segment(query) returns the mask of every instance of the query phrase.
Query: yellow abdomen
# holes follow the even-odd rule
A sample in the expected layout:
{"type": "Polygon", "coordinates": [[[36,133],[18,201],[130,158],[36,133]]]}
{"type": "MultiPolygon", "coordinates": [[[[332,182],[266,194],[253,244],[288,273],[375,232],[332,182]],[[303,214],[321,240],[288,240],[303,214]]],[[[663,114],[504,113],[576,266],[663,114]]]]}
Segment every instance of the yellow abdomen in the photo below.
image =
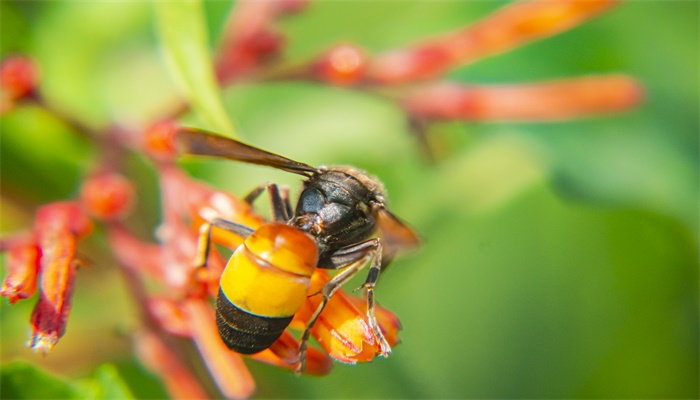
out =
{"type": "Polygon", "coordinates": [[[305,301],[311,277],[317,262],[318,251],[314,241],[305,233],[295,228],[279,223],[267,223],[251,234],[232,256],[221,277],[220,284],[221,291],[229,302],[241,310],[254,315],[268,317],[286,317],[293,316],[305,301]]]}

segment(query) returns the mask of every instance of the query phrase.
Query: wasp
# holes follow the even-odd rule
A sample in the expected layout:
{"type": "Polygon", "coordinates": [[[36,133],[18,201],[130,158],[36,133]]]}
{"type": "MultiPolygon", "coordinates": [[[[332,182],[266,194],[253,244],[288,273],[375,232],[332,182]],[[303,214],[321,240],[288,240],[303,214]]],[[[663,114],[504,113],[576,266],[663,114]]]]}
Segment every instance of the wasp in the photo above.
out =
{"type": "Polygon", "coordinates": [[[229,348],[241,354],[254,354],[271,346],[282,334],[306,299],[311,276],[316,268],[340,271],[321,288],[322,300],[305,327],[300,340],[298,372],[304,371],[306,351],[311,329],[331,296],[369,263],[369,270],[362,286],[366,291],[368,321],[380,345],[379,356],[388,356],[391,350],[379,327],[374,314],[374,289],[382,267],[387,265],[398,250],[415,246],[419,243],[417,234],[387,209],[383,185],[378,180],[362,170],[349,166],[314,167],[210,132],[189,128],[181,128],[176,132],[175,141],[178,154],[218,157],[275,168],[306,177],[293,213],[288,194],[273,183],[262,185],[245,198],[251,203],[267,188],[272,210],[272,220],[255,230],[243,225],[214,216],[201,225],[197,266],[205,268],[211,242],[212,227],[226,230],[244,238],[244,242],[233,253],[222,274],[216,304],[216,317],[219,334],[229,348]],[[376,231],[380,237],[374,237],[376,231]]]}

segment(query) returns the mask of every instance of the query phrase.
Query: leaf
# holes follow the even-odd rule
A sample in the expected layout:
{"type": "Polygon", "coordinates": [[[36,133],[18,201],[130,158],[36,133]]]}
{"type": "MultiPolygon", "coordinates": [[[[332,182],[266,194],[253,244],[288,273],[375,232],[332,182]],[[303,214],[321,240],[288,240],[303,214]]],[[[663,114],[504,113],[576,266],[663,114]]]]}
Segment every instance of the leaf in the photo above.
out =
{"type": "Polygon", "coordinates": [[[604,124],[593,121],[583,122],[568,129],[568,135],[559,135],[553,142],[552,147],[558,159],[553,182],[559,193],[570,198],[598,205],[619,206],[642,208],[678,219],[691,229],[697,231],[698,210],[697,205],[698,181],[697,156],[685,151],[668,140],[668,131],[665,126],[640,116],[631,116],[625,119],[619,118],[604,124]]]}
{"type": "Polygon", "coordinates": [[[116,367],[110,364],[102,364],[95,372],[94,378],[82,382],[85,389],[82,399],[131,399],[135,398],[118,372],[116,367]]]}
{"type": "Polygon", "coordinates": [[[226,113],[222,102],[208,48],[207,30],[201,1],[195,0],[155,2],[155,7],[160,37],[169,63],[177,81],[181,86],[192,107],[209,129],[215,130],[230,137],[235,137],[235,131],[226,113]]]}
{"type": "Polygon", "coordinates": [[[23,399],[133,399],[134,397],[114,365],[104,363],[95,370],[93,377],[76,381],[66,380],[52,375],[24,361],[19,361],[4,365],[0,369],[0,398],[23,399]]]}
{"type": "Polygon", "coordinates": [[[49,399],[53,398],[72,399],[80,398],[78,389],[71,383],[51,375],[26,362],[20,361],[4,365],[0,369],[0,398],[7,399],[49,399]]]}

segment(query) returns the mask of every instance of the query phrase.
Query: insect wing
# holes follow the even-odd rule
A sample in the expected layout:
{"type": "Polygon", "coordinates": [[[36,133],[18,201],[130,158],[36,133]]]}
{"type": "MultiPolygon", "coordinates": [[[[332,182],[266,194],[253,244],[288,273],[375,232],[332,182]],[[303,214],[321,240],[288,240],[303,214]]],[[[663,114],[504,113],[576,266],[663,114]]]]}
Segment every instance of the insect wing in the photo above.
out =
{"type": "Polygon", "coordinates": [[[415,249],[420,245],[421,241],[417,233],[388,210],[382,206],[377,209],[377,219],[379,230],[381,234],[384,245],[385,258],[391,259],[398,251],[415,249]]]}
{"type": "Polygon", "coordinates": [[[179,128],[175,136],[175,140],[178,154],[196,155],[220,157],[252,164],[267,166],[293,173],[307,176],[316,172],[316,168],[246,144],[239,141],[221,136],[202,130],[190,128],[179,128]]]}

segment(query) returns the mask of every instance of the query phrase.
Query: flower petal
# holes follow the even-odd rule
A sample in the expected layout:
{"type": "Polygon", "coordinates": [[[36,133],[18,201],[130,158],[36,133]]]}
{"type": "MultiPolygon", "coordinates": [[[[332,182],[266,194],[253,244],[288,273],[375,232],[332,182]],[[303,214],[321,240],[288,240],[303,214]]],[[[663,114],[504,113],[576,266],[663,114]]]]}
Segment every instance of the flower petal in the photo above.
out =
{"type": "Polygon", "coordinates": [[[42,252],[41,263],[41,296],[33,311],[31,318],[32,333],[29,345],[35,351],[45,354],[49,352],[65,332],[67,321],[70,311],[75,278],[77,271],[77,263],[75,259],[76,238],[67,230],[60,231],[48,230],[39,238],[42,252]]]}
{"type": "Polygon", "coordinates": [[[37,291],[40,251],[36,243],[32,240],[28,240],[18,244],[9,250],[7,264],[8,274],[4,282],[0,295],[8,298],[10,304],[14,304],[20,300],[32,297],[37,291]]]}
{"type": "Polygon", "coordinates": [[[483,57],[505,51],[534,40],[553,35],[577,25],[608,9],[618,1],[614,0],[528,0],[509,4],[473,25],[419,44],[380,55],[372,61],[369,73],[369,78],[381,84],[394,84],[427,79],[436,77],[455,67],[473,62],[483,57]]]}
{"type": "Polygon", "coordinates": [[[150,315],[157,321],[159,327],[168,333],[172,335],[187,337],[191,337],[192,331],[188,321],[183,314],[180,304],[169,298],[161,297],[148,297],[147,306],[150,315]]]}
{"type": "MultiPolygon", "coordinates": [[[[366,300],[348,294],[339,289],[331,298],[310,332],[333,359],[347,363],[351,363],[371,361],[381,349],[369,323],[366,312],[366,300]]],[[[377,306],[375,312],[379,326],[390,345],[398,344],[398,332],[400,325],[397,318],[389,311],[377,306]]],[[[305,325],[322,300],[321,295],[311,295],[307,300],[292,322],[292,328],[304,329],[305,325]]],[[[330,275],[324,270],[317,270],[312,277],[309,293],[318,293],[324,284],[330,279],[330,275]]]]}
{"type": "MultiPolygon", "coordinates": [[[[261,352],[251,355],[250,358],[273,365],[291,370],[295,370],[299,360],[299,343],[287,329],[283,334],[271,347],[261,352]]],[[[308,348],[306,362],[305,374],[317,376],[327,375],[331,370],[333,365],[329,357],[326,353],[315,348],[308,348]]]]}
{"type": "Polygon", "coordinates": [[[194,341],[209,371],[225,398],[248,398],[255,389],[255,383],[249,371],[240,355],[228,349],[218,334],[212,307],[206,301],[199,299],[188,299],[183,306],[184,313],[191,327],[194,341]]]}
{"type": "Polygon", "coordinates": [[[209,397],[206,391],[201,385],[198,380],[166,342],[159,336],[149,331],[143,331],[138,333],[134,337],[135,341],[136,353],[141,361],[152,371],[161,378],[166,389],[171,398],[176,398],[185,399],[189,398],[196,399],[203,399],[209,397]]]}
{"type": "Polygon", "coordinates": [[[58,231],[67,230],[77,238],[83,237],[91,231],[93,226],[92,222],[83,209],[80,203],[69,201],[48,204],[38,209],[35,220],[35,228],[43,251],[44,247],[41,241],[41,233],[48,231],[50,235],[52,231],[58,231]]]}
{"type": "Polygon", "coordinates": [[[622,75],[581,77],[523,84],[498,85],[463,85],[452,83],[442,83],[426,85],[410,91],[402,100],[404,106],[412,115],[439,120],[531,121],[540,121],[559,120],[630,109],[639,104],[642,97],[641,85],[632,78],[622,75]]]}

